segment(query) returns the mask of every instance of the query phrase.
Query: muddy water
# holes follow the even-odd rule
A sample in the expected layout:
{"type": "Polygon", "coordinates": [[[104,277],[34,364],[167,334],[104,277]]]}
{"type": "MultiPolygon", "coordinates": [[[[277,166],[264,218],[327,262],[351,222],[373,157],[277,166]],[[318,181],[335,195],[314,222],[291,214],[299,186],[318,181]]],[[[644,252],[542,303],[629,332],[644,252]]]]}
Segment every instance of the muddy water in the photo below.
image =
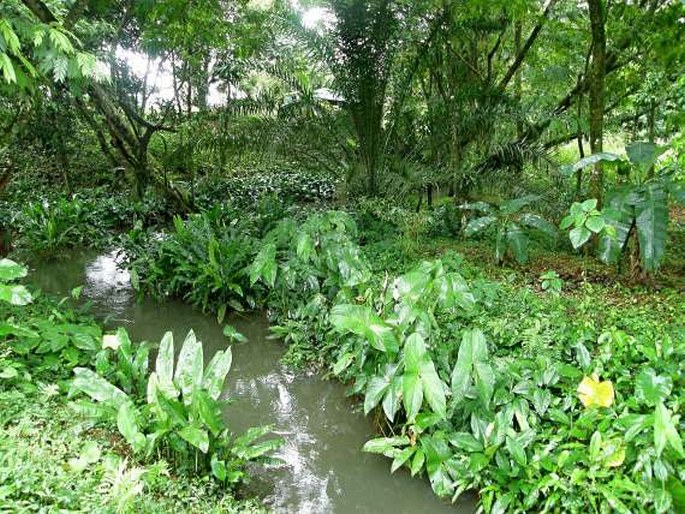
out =
{"type": "MultiPolygon", "coordinates": [[[[277,455],[285,464],[261,471],[255,482],[267,505],[278,513],[408,513],[470,513],[476,511],[470,498],[455,506],[443,503],[435,497],[426,481],[412,478],[402,470],[390,476],[388,459],[360,452],[360,448],[373,434],[371,423],[345,395],[344,387],[339,383],[291,372],[279,363],[284,349],[282,343],[267,339],[269,325],[263,316],[255,314],[247,316],[234,316],[228,321],[248,338],[248,342],[233,346],[233,366],[227,380],[225,395],[232,400],[225,413],[230,426],[235,432],[254,425],[268,424],[287,441],[277,455]]],[[[66,296],[73,287],[83,285],[82,299],[92,302],[93,312],[112,326],[126,325],[134,340],[159,341],[165,331],[172,330],[178,345],[191,327],[203,342],[207,360],[216,350],[226,347],[227,341],[215,320],[178,301],[160,303],[147,299],[137,303],[130,285],[128,274],[117,269],[114,254],[96,255],[89,253],[72,252],[60,259],[37,264],[31,275],[35,283],[45,291],[66,296]]]]}

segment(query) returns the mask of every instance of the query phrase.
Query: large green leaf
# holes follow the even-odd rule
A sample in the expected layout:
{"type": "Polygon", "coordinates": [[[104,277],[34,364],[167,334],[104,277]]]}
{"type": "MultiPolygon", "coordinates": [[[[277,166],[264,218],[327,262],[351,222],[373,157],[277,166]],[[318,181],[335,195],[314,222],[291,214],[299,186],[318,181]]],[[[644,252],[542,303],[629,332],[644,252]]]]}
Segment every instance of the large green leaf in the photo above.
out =
{"type": "Polygon", "coordinates": [[[656,406],[654,417],[654,443],[657,455],[660,456],[668,443],[681,457],[685,457],[685,453],[682,442],[669,411],[661,401],[656,406]]]}
{"type": "Polygon", "coordinates": [[[211,397],[207,392],[208,391],[200,390],[194,393],[193,397],[192,406],[198,416],[213,435],[217,436],[224,428],[224,423],[219,405],[216,400],[211,397]]]}
{"type": "Polygon", "coordinates": [[[146,442],[146,438],[139,430],[138,426],[136,409],[131,402],[123,402],[119,408],[117,418],[117,427],[124,438],[133,449],[136,454],[145,448],[146,442]]]}
{"type": "Polygon", "coordinates": [[[156,371],[151,374],[148,380],[148,398],[152,398],[158,389],[169,398],[176,398],[180,394],[173,380],[175,354],[174,349],[173,336],[171,332],[166,332],[161,341],[158,351],[155,366],[156,371]]]}
{"type": "Polygon", "coordinates": [[[232,351],[230,347],[225,350],[216,352],[216,353],[208,365],[205,371],[202,383],[203,389],[205,389],[214,400],[218,399],[223,389],[225,379],[232,365],[232,351]]]}
{"type": "Polygon", "coordinates": [[[393,421],[396,414],[399,409],[402,396],[403,383],[402,376],[397,375],[392,377],[390,380],[390,386],[385,395],[382,404],[383,410],[387,418],[391,421],[393,421]]]}
{"type": "Polygon", "coordinates": [[[494,385],[494,373],[489,372],[486,368],[488,359],[487,345],[484,334],[478,329],[464,331],[458,353],[457,361],[451,375],[451,386],[453,397],[460,402],[469,392],[473,374],[473,378],[478,381],[482,396],[485,398],[489,396],[494,385]]]}
{"type": "Polygon", "coordinates": [[[405,368],[407,372],[415,373],[419,371],[419,368],[422,362],[426,357],[426,346],[423,337],[417,333],[413,333],[406,339],[404,347],[404,352],[405,368]]]}
{"type": "Polygon", "coordinates": [[[510,223],[507,228],[507,233],[506,235],[509,248],[511,248],[514,257],[519,264],[524,264],[528,259],[528,239],[521,227],[514,223],[510,223]]]}
{"type": "Polygon", "coordinates": [[[604,218],[607,224],[612,227],[614,234],[603,234],[600,239],[598,251],[600,260],[608,264],[616,262],[629,234],[630,228],[633,221],[634,210],[631,201],[631,188],[621,188],[610,192],[607,196],[607,207],[604,208],[603,213],[604,218]]]}
{"type": "Polygon", "coordinates": [[[413,373],[408,372],[403,375],[403,399],[408,421],[413,422],[420,409],[423,402],[423,386],[418,371],[413,373]]]}
{"type": "Polygon", "coordinates": [[[671,392],[673,383],[671,377],[658,375],[652,368],[646,368],[636,377],[635,395],[638,400],[653,406],[667,398],[671,392]]]}
{"type": "Polygon", "coordinates": [[[507,239],[507,233],[506,226],[500,226],[497,231],[496,235],[495,246],[495,259],[498,264],[501,264],[504,260],[508,244],[507,239]]]}
{"type": "Polygon", "coordinates": [[[483,230],[493,223],[497,218],[493,215],[484,216],[476,218],[469,221],[464,231],[465,236],[469,237],[483,230]]]}
{"type": "Polygon", "coordinates": [[[25,286],[21,285],[8,285],[0,284],[0,301],[3,301],[12,305],[23,306],[32,302],[32,296],[25,286]]]}
{"type": "Polygon", "coordinates": [[[272,243],[268,243],[261,248],[249,269],[250,282],[252,286],[261,278],[265,283],[271,287],[274,285],[277,273],[276,252],[276,246],[272,243]]]}
{"type": "Polygon", "coordinates": [[[175,382],[182,392],[186,405],[191,401],[191,395],[193,391],[201,387],[203,378],[203,350],[201,342],[197,340],[193,330],[191,329],[186,338],[181,349],[174,378],[175,382]]]}
{"type": "Polygon", "coordinates": [[[592,235],[592,233],[589,229],[584,226],[580,226],[575,228],[570,231],[569,236],[571,242],[574,249],[577,249],[584,245],[588,241],[592,235]]]}
{"type": "Polygon", "coordinates": [[[654,143],[648,142],[635,142],[625,146],[627,157],[633,165],[637,167],[642,173],[646,173],[655,163],[657,159],[665,150],[654,143]]]}
{"type": "Polygon", "coordinates": [[[617,155],[612,153],[604,152],[599,152],[579,160],[574,165],[569,168],[563,169],[570,174],[589,166],[602,161],[611,162],[619,160],[621,158],[617,155]]]}
{"type": "Polygon", "coordinates": [[[154,394],[151,404],[157,409],[158,416],[157,423],[163,425],[167,428],[171,428],[173,426],[182,427],[188,424],[189,420],[189,413],[185,405],[179,400],[175,398],[169,398],[157,390],[154,394]]]}
{"type": "Polygon", "coordinates": [[[481,442],[476,439],[471,433],[462,432],[458,433],[455,433],[450,436],[449,442],[454,446],[459,449],[463,450],[470,453],[477,452],[482,452],[484,448],[481,442]]]}
{"type": "Polygon", "coordinates": [[[346,304],[335,305],[331,310],[329,318],[331,323],[336,331],[343,333],[350,332],[363,337],[376,349],[383,352],[396,352],[399,348],[391,327],[386,323],[367,306],[346,304]]]}
{"type": "Polygon", "coordinates": [[[474,362],[474,368],[475,386],[481,401],[488,407],[494,391],[495,379],[494,371],[490,363],[476,359],[474,362]]]}
{"type": "Polygon", "coordinates": [[[234,453],[240,458],[248,460],[252,460],[257,459],[280,448],[284,444],[284,440],[281,438],[273,438],[258,443],[252,444],[244,448],[234,448],[234,453]]]}
{"type": "Polygon", "coordinates": [[[174,349],[173,336],[172,332],[166,332],[161,340],[156,359],[155,367],[155,371],[158,375],[159,381],[171,384],[173,380],[174,366],[174,349]]]}
{"type": "Polygon", "coordinates": [[[506,447],[509,452],[513,458],[519,465],[523,466],[527,466],[527,458],[526,453],[524,449],[517,439],[513,437],[507,436],[506,439],[506,447]]]}
{"type": "Polygon", "coordinates": [[[519,219],[520,223],[535,229],[552,238],[555,238],[557,235],[557,231],[554,225],[549,222],[540,216],[530,213],[526,213],[521,215],[519,219]]]}
{"type": "Polygon", "coordinates": [[[452,394],[454,398],[460,401],[467,395],[471,381],[471,372],[473,364],[473,341],[474,335],[473,331],[465,331],[458,351],[457,361],[453,369],[451,377],[451,384],[452,394]]]}
{"type": "Polygon", "coordinates": [[[390,386],[390,382],[387,377],[380,377],[376,376],[371,378],[366,389],[364,403],[364,413],[367,414],[376,407],[390,386]]]}
{"type": "Polygon", "coordinates": [[[641,260],[645,271],[654,271],[659,267],[665,252],[667,229],[669,218],[667,203],[667,196],[662,184],[652,183],[644,187],[639,199],[635,205],[636,223],[641,260]]]}
{"type": "Polygon", "coordinates": [[[503,203],[500,208],[501,213],[507,215],[513,214],[519,211],[524,207],[529,205],[534,202],[538,201],[541,197],[538,195],[526,195],[521,197],[508,200],[503,203]]]}
{"type": "Polygon", "coordinates": [[[402,449],[394,459],[391,466],[391,473],[393,473],[403,465],[413,456],[417,449],[416,445],[402,449]]]}
{"type": "Polygon", "coordinates": [[[305,232],[301,232],[298,237],[297,240],[296,252],[299,259],[306,263],[309,262],[310,257],[314,252],[315,247],[314,242],[309,233],[305,232]]]}
{"type": "Polygon", "coordinates": [[[100,402],[109,402],[119,408],[122,403],[129,401],[128,397],[125,393],[90,369],[78,367],[74,369],[75,377],[73,381],[73,387],[89,396],[93,399],[100,402]]]}
{"type": "Polygon", "coordinates": [[[405,436],[398,436],[394,437],[388,437],[376,438],[368,441],[362,446],[362,451],[369,453],[386,454],[392,451],[398,447],[403,447],[409,445],[409,439],[405,436]]]}
{"type": "Polygon", "coordinates": [[[419,374],[420,374],[424,396],[434,413],[438,414],[443,420],[446,416],[446,405],[445,388],[442,381],[436,371],[433,361],[426,357],[420,364],[419,374]]]}
{"type": "Polygon", "coordinates": [[[27,274],[27,268],[19,264],[14,261],[9,259],[4,258],[0,260],[0,283],[4,282],[8,282],[16,279],[25,277],[27,274]]]}
{"type": "Polygon", "coordinates": [[[119,327],[117,331],[116,337],[118,341],[119,345],[118,349],[121,354],[128,363],[132,363],[133,359],[132,352],[132,343],[128,334],[128,333],[124,327],[119,327]]]}
{"type": "Polygon", "coordinates": [[[209,449],[209,437],[207,431],[191,425],[187,425],[178,431],[178,435],[183,439],[204,453],[207,453],[209,449]]]}
{"type": "Polygon", "coordinates": [[[459,207],[461,209],[487,213],[492,211],[491,205],[485,202],[479,201],[480,202],[475,202],[460,204],[459,207]]]}

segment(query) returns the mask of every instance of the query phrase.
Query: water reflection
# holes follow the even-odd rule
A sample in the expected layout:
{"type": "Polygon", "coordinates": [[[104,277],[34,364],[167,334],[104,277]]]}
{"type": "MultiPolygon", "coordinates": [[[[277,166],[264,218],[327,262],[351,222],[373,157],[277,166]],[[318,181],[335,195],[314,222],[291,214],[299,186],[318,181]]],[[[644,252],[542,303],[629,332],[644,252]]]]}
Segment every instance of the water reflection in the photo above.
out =
{"type": "MultiPolygon", "coordinates": [[[[300,376],[284,368],[279,362],[284,348],[281,343],[267,339],[268,325],[263,315],[233,316],[230,321],[250,342],[233,345],[233,367],[228,377],[224,397],[232,400],[224,411],[228,424],[235,432],[257,425],[270,425],[287,441],[277,454],[284,464],[261,471],[254,481],[266,484],[265,503],[278,513],[367,513],[371,514],[470,513],[476,510],[469,499],[455,507],[437,500],[425,480],[414,479],[401,470],[390,476],[388,459],[363,453],[359,449],[374,434],[370,422],[345,395],[344,387],[336,382],[325,382],[315,376],[300,376]]],[[[32,278],[43,290],[66,296],[72,287],[84,284],[83,297],[92,302],[95,313],[103,318],[110,316],[110,326],[125,324],[135,340],[159,341],[166,330],[174,331],[177,347],[191,327],[204,343],[206,359],[227,346],[227,340],[213,318],[202,314],[178,301],[160,303],[147,299],[137,304],[130,284],[130,276],[116,267],[116,252],[98,256],[74,252],[62,259],[38,264],[32,278]]]]}

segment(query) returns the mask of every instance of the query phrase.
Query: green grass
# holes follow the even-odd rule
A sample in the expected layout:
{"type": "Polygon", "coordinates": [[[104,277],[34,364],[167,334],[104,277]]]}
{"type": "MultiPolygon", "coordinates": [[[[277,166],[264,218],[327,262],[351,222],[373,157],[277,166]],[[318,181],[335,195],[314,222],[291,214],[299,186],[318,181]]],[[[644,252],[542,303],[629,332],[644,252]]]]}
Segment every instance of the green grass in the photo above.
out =
{"type": "Polygon", "coordinates": [[[184,513],[256,513],[265,511],[255,500],[237,500],[230,491],[226,491],[209,478],[205,479],[173,476],[164,462],[143,466],[135,463],[126,453],[126,444],[117,433],[99,428],[91,428],[86,421],[77,417],[67,404],[65,397],[50,388],[43,387],[36,394],[27,394],[16,390],[0,392],[0,500],[0,512],[14,512],[155,513],[167,512],[184,513]]]}

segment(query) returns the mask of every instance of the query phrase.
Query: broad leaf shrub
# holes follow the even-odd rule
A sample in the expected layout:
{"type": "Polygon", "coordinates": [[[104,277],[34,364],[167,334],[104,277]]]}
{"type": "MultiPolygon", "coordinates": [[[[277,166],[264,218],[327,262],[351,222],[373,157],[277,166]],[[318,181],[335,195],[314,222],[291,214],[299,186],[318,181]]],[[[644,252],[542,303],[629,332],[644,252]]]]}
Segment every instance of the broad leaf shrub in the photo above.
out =
{"type": "Polygon", "coordinates": [[[528,195],[521,197],[507,200],[497,207],[484,202],[467,203],[460,206],[463,210],[478,213],[467,224],[464,230],[464,236],[470,237],[480,233],[491,233],[491,238],[494,242],[494,251],[496,264],[502,264],[507,256],[511,256],[519,264],[527,263],[528,257],[529,233],[533,231],[538,232],[549,238],[555,239],[557,233],[555,227],[541,216],[525,211],[531,203],[538,201],[541,197],[534,195],[528,195]]]}
{"type": "Polygon", "coordinates": [[[279,168],[281,169],[261,170],[238,173],[228,176],[209,175],[199,183],[196,192],[196,205],[201,208],[209,208],[219,202],[229,202],[242,207],[250,207],[267,197],[272,196],[282,201],[309,203],[320,203],[332,201],[335,197],[337,185],[336,181],[328,176],[292,168],[279,168]]]}
{"type": "Polygon", "coordinates": [[[155,226],[167,220],[168,207],[163,199],[150,194],[138,201],[132,201],[125,193],[113,193],[106,188],[92,188],[69,196],[59,195],[52,192],[43,193],[38,200],[34,200],[35,192],[30,201],[26,201],[28,193],[18,194],[7,207],[8,213],[7,228],[13,232],[19,249],[35,252],[53,252],[61,248],[78,247],[103,248],[115,244],[120,232],[131,229],[137,221],[150,226],[155,226]]]}
{"type": "MultiPolygon", "coordinates": [[[[91,399],[74,402],[74,409],[95,419],[106,421],[115,421],[119,431],[134,453],[144,459],[162,457],[182,471],[205,474],[210,473],[219,481],[228,484],[236,484],[246,479],[245,465],[250,461],[267,460],[265,456],[283,444],[280,439],[263,439],[270,431],[269,427],[251,428],[241,435],[234,435],[229,432],[221,412],[223,384],[232,364],[231,348],[217,352],[205,368],[202,345],[191,330],[187,336],[176,360],[172,333],[166,333],[159,346],[154,372],[147,372],[148,346],[138,346],[135,354],[126,330],[120,329],[115,336],[105,336],[104,352],[98,359],[98,368],[113,378],[111,382],[91,369],[80,367],[74,369],[73,391],[83,393],[91,399]],[[146,390],[141,389],[146,381],[146,390]]],[[[234,332],[236,338],[243,336],[234,332]]]]}
{"type": "Polygon", "coordinates": [[[25,286],[15,283],[27,275],[27,268],[9,259],[1,259],[0,264],[0,388],[19,387],[24,390],[36,390],[38,380],[64,380],[69,376],[73,367],[91,362],[98,349],[102,331],[91,319],[63,305],[56,309],[53,301],[38,294],[31,294],[25,286]]]}
{"type": "Polygon", "coordinates": [[[253,257],[243,271],[248,280],[243,290],[269,309],[275,324],[272,330],[289,344],[289,361],[318,364],[352,385],[352,392],[363,398],[364,412],[375,415],[382,437],[367,442],[365,450],[390,457],[392,471],[406,466],[412,474],[427,476],[436,495],[456,500],[466,490],[477,491],[484,512],[678,512],[684,508],[685,457],[682,447],[682,400],[685,341],[682,319],[675,314],[683,300],[668,295],[654,305],[643,306],[630,300],[627,292],[617,291],[619,306],[601,298],[604,290],[586,286],[570,295],[537,294],[532,288],[489,282],[459,257],[448,253],[439,259],[422,262],[396,277],[373,272],[364,248],[356,246],[356,228],[347,214],[332,212],[312,215],[306,221],[285,219],[254,244],[253,257]]]}
{"type": "Polygon", "coordinates": [[[125,247],[134,285],[139,291],[159,297],[176,296],[205,311],[214,311],[221,321],[227,310],[241,310],[255,306],[255,300],[249,289],[248,273],[244,270],[254,257],[256,239],[254,235],[256,230],[251,221],[247,221],[236,211],[225,212],[216,209],[209,212],[193,215],[185,221],[178,217],[174,217],[173,230],[165,234],[156,234],[145,231],[139,226],[130,232],[125,247]]]}
{"type": "Polygon", "coordinates": [[[670,210],[674,203],[685,203],[685,186],[679,176],[677,166],[672,163],[663,167],[659,167],[659,157],[667,150],[650,142],[635,142],[625,146],[626,159],[611,153],[598,153],[582,159],[567,169],[568,173],[578,171],[597,162],[604,161],[606,166],[616,168],[616,181],[607,193],[604,207],[601,214],[595,209],[596,201],[592,199],[572,205],[570,213],[562,222],[562,229],[575,225],[569,235],[574,248],[581,247],[594,232],[600,235],[597,251],[599,259],[608,264],[619,264],[625,253],[631,253],[635,264],[639,264],[641,274],[645,275],[654,272],[662,265],[668,240],[667,230],[670,220],[670,210]]]}

